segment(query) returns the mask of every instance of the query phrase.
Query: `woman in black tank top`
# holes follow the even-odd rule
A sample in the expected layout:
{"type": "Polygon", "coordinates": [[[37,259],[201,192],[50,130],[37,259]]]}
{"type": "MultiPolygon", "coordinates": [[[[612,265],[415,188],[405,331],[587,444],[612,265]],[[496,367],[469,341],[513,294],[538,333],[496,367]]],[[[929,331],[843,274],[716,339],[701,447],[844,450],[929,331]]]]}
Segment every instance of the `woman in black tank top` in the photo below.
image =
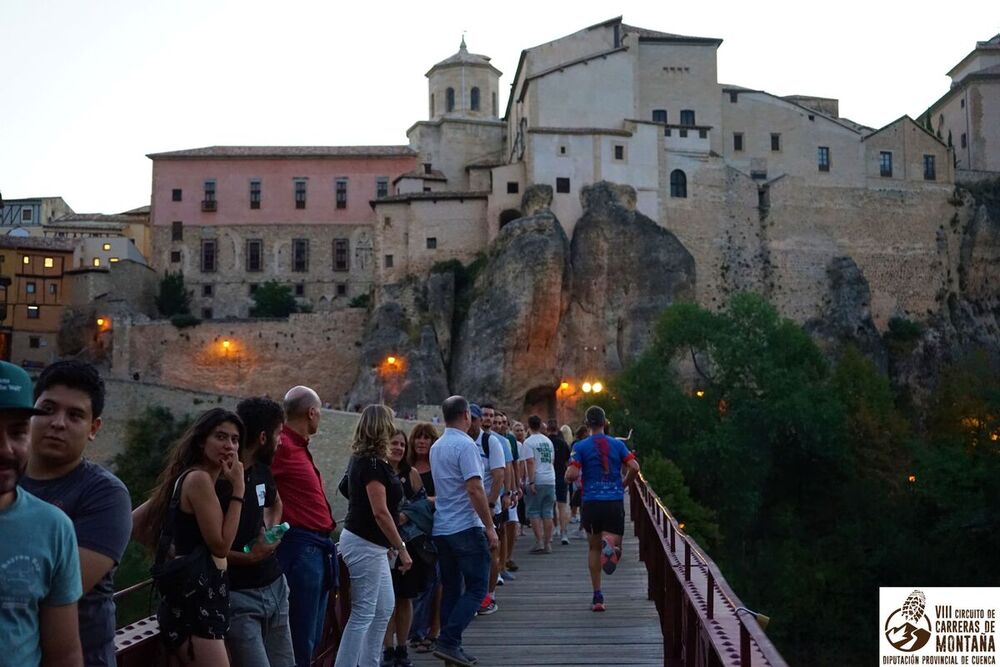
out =
{"type": "Polygon", "coordinates": [[[239,446],[244,436],[244,425],[237,415],[221,408],[215,408],[202,414],[169,452],[167,467],[151,497],[133,512],[133,538],[149,546],[158,545],[162,531],[172,543],[172,554],[166,558],[188,555],[203,547],[205,551],[205,565],[196,582],[190,582],[191,596],[165,596],[158,610],[160,633],[172,654],[184,665],[229,666],[228,657],[222,640],[229,629],[229,604],[226,559],[238,528],[245,488],[243,466],[238,457],[239,446]],[[233,488],[232,498],[224,509],[215,491],[215,483],[220,476],[230,482],[233,488]],[[171,503],[176,493],[177,505],[171,503]]]}
{"type": "Polygon", "coordinates": [[[432,445],[439,437],[433,425],[424,421],[414,426],[408,439],[408,446],[405,459],[409,466],[417,471],[427,495],[431,497],[435,497],[435,489],[430,467],[429,452],[432,445]]]}

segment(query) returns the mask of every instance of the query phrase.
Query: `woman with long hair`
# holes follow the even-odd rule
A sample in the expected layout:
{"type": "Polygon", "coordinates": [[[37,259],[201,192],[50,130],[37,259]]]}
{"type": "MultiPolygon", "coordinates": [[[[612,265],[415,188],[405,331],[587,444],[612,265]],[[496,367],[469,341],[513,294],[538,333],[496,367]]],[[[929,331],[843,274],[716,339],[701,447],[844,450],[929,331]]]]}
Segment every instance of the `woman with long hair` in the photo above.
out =
{"type": "Polygon", "coordinates": [[[351,613],[338,650],[335,667],[375,667],[379,666],[383,636],[394,608],[394,598],[390,565],[398,562],[397,568],[404,573],[412,566],[412,560],[397,530],[398,510],[404,494],[402,485],[388,461],[390,441],[396,430],[391,409],[383,405],[369,405],[362,412],[354,434],[351,457],[347,473],[348,509],[338,547],[351,577],[351,613]]]}
{"type": "MultiPolygon", "coordinates": [[[[436,565],[432,571],[427,572],[428,579],[427,586],[417,597],[413,603],[413,612],[409,640],[410,647],[420,654],[434,651],[434,645],[440,630],[440,607],[442,591],[436,565]]],[[[406,460],[410,467],[418,473],[427,495],[433,502],[435,492],[429,457],[430,449],[439,436],[433,424],[426,422],[419,422],[413,428],[409,436],[406,460]]]]}
{"type": "Polygon", "coordinates": [[[244,493],[244,468],[238,457],[239,446],[244,436],[244,426],[237,414],[221,408],[214,408],[201,414],[168,453],[167,464],[150,498],[133,512],[133,537],[138,541],[154,548],[162,541],[175,558],[189,555],[203,548],[206,552],[204,565],[197,581],[189,583],[193,592],[189,597],[175,598],[167,596],[161,601],[158,613],[160,631],[174,659],[184,666],[225,666],[229,664],[223,640],[229,628],[229,601],[226,574],[227,556],[238,529],[244,493]],[[216,482],[220,477],[230,482],[233,488],[232,497],[226,507],[222,507],[215,489],[216,482]]]}
{"type": "MultiPolygon", "coordinates": [[[[382,667],[412,667],[412,663],[409,659],[406,643],[409,635],[413,614],[413,599],[417,597],[424,588],[426,581],[426,569],[417,558],[409,570],[404,573],[395,568],[392,572],[392,581],[395,599],[395,607],[386,631],[383,650],[382,667]]],[[[390,441],[388,460],[401,484],[404,492],[404,504],[425,498],[424,490],[420,474],[409,464],[408,459],[412,457],[405,432],[397,429],[390,441]]],[[[404,522],[406,516],[400,515],[400,525],[404,522]]]]}

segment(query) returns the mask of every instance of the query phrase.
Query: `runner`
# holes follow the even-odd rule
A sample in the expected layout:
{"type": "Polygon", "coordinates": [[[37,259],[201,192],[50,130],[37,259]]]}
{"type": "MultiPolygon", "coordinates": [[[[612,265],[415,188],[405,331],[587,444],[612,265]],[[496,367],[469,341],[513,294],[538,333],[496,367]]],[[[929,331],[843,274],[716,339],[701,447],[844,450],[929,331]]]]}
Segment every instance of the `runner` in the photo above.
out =
{"type": "Polygon", "coordinates": [[[605,434],[607,420],[603,409],[593,405],[586,412],[586,420],[591,436],[575,444],[566,474],[566,481],[573,482],[580,478],[582,485],[581,524],[588,534],[588,565],[593,588],[592,611],[605,612],[604,598],[601,589],[601,570],[610,575],[614,572],[621,555],[621,539],[624,532],[624,489],[630,485],[640,469],[634,455],[620,440],[605,434]],[[628,469],[623,480],[622,473],[623,464],[628,469]]]}

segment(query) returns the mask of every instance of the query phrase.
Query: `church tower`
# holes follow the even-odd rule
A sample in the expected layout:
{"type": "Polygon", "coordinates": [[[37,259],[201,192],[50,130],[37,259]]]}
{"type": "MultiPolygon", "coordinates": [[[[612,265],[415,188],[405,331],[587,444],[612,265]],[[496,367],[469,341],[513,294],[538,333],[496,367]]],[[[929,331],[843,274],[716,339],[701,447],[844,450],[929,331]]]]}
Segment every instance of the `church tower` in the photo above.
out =
{"type": "Polygon", "coordinates": [[[499,114],[498,101],[500,71],[490,64],[490,57],[469,53],[463,36],[458,53],[434,65],[426,74],[429,81],[429,119],[433,121],[444,117],[457,118],[497,119],[499,114]]]}

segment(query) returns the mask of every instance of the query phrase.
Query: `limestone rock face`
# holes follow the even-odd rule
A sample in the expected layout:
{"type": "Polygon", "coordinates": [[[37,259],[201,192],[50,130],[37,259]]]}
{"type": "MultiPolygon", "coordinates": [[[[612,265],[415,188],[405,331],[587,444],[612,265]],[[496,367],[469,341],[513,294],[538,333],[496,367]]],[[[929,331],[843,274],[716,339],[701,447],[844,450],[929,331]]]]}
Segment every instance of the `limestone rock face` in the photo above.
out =
{"type": "Polygon", "coordinates": [[[887,353],[880,334],[872,318],[871,307],[871,293],[869,283],[853,259],[843,256],[832,258],[827,267],[829,286],[828,298],[823,316],[806,324],[805,329],[816,338],[818,343],[832,353],[845,343],[852,344],[873,361],[882,372],[887,372],[888,366],[887,353]]]}
{"type": "Polygon", "coordinates": [[[363,338],[360,368],[358,376],[348,397],[350,407],[362,406],[383,400],[401,413],[415,412],[418,404],[438,404],[448,396],[447,376],[433,325],[421,323],[398,302],[388,300],[375,309],[371,316],[363,338]],[[389,356],[396,358],[393,364],[386,362],[389,356]]]}
{"type": "Polygon", "coordinates": [[[534,185],[527,188],[522,198],[521,210],[524,217],[533,216],[540,212],[544,212],[550,209],[553,198],[553,191],[551,186],[547,185],[534,185]]]}
{"type": "MultiPolygon", "coordinates": [[[[476,279],[466,317],[461,324],[452,355],[452,390],[473,400],[494,402],[500,405],[519,406],[528,392],[539,386],[554,388],[558,383],[554,362],[558,357],[559,327],[568,291],[569,242],[559,221],[544,208],[542,212],[516,220],[504,226],[490,250],[486,266],[476,279]]],[[[524,195],[527,201],[531,192],[543,189],[533,187],[524,195]]],[[[539,204],[545,200],[541,193],[535,200],[539,204]]]]}
{"type": "Polygon", "coordinates": [[[450,364],[451,350],[452,327],[455,310],[455,277],[453,272],[432,273],[427,279],[423,289],[423,301],[427,314],[429,322],[433,329],[444,366],[450,364]]]}
{"type": "Polygon", "coordinates": [[[582,189],[581,198],[585,213],[576,226],[571,246],[571,283],[569,307],[563,333],[562,369],[580,379],[598,369],[619,370],[639,356],[652,340],[655,323],[664,309],[674,302],[695,300],[695,260],[674,235],[635,209],[636,195],[634,188],[602,182],[582,189]]]}

